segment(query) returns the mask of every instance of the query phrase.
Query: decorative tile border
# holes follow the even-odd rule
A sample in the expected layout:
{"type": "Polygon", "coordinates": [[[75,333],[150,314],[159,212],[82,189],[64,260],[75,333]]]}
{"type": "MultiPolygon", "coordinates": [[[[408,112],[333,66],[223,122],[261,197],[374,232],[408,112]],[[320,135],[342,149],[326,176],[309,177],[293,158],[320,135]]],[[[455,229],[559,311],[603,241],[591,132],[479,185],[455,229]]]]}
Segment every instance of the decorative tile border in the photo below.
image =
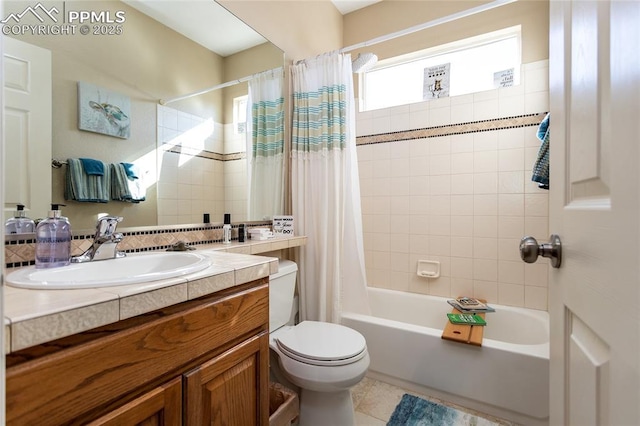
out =
{"type": "Polygon", "coordinates": [[[519,127],[538,126],[547,114],[547,112],[519,116],[470,122],[410,130],[393,132],[362,136],[356,137],[356,146],[364,145],[393,142],[408,140],[428,138],[499,130],[519,127]]]}
{"type": "MultiPolygon", "coordinates": [[[[186,242],[190,245],[203,245],[223,242],[222,225],[203,225],[175,225],[167,227],[149,227],[131,228],[122,232],[124,238],[118,246],[119,249],[128,253],[133,253],[150,251],[165,250],[180,241],[186,242]]],[[[27,266],[35,264],[35,241],[32,234],[29,239],[20,239],[16,236],[8,236],[5,240],[5,264],[7,268],[27,266]]],[[[83,233],[73,236],[71,244],[71,252],[73,256],[81,254],[91,246],[93,239],[93,233],[83,233]]],[[[273,225],[269,222],[253,222],[246,224],[247,228],[273,225]]],[[[232,229],[237,229],[239,225],[232,225],[232,229]]],[[[236,236],[231,240],[238,240],[236,236]]]]}

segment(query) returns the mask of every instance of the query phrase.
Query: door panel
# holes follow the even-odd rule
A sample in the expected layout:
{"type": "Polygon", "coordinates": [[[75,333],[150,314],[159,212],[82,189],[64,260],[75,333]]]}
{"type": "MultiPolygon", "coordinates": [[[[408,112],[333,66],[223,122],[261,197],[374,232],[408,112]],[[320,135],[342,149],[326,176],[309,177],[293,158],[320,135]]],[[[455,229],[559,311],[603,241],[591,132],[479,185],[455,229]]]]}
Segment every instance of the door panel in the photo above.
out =
{"type": "Polygon", "coordinates": [[[640,157],[640,64],[636,50],[640,40],[640,1],[576,1],[552,0],[550,25],[551,161],[550,206],[550,232],[559,234],[563,244],[563,265],[550,271],[551,358],[551,425],[640,425],[640,316],[638,307],[640,302],[640,175],[637,170],[640,157]]]}
{"type": "Polygon", "coordinates": [[[4,55],[3,60],[5,105],[3,113],[4,117],[5,162],[4,166],[5,188],[5,210],[11,212],[15,210],[15,204],[25,204],[28,216],[35,219],[45,217],[51,205],[51,169],[52,113],[51,51],[7,37],[3,37],[4,55]]]}

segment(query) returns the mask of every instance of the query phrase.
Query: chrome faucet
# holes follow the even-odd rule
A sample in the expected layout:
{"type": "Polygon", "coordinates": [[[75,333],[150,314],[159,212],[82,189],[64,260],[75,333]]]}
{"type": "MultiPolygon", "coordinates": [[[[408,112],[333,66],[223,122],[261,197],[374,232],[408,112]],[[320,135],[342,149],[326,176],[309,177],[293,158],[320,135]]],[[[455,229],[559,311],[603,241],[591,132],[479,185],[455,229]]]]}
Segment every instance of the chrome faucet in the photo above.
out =
{"type": "Polygon", "coordinates": [[[98,219],[93,244],[82,255],[71,257],[71,263],[77,263],[118,258],[125,257],[126,253],[117,250],[117,244],[122,241],[123,237],[122,233],[116,233],[115,231],[118,223],[122,221],[123,217],[113,216],[105,216],[98,219]]]}

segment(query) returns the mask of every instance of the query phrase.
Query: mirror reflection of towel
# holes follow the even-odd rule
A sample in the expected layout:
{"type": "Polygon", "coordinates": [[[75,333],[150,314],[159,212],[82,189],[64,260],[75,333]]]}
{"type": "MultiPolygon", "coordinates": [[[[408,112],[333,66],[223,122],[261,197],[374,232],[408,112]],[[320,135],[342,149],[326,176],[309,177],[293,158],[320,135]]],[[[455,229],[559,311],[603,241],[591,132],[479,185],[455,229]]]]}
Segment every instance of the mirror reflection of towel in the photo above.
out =
{"type": "Polygon", "coordinates": [[[532,180],[539,183],[539,187],[543,189],[549,189],[549,167],[550,135],[550,114],[547,114],[539,126],[537,134],[538,139],[542,141],[533,170],[532,180]]]}
{"type": "MultiPolygon", "coordinates": [[[[102,175],[98,174],[88,174],[84,168],[83,163],[80,159],[70,158],[67,161],[67,165],[65,177],[65,187],[64,194],[65,200],[73,200],[81,202],[85,202],[108,203],[110,196],[109,188],[110,182],[110,177],[109,168],[104,165],[101,161],[95,160],[91,160],[102,165],[102,175]]],[[[100,167],[96,166],[94,172],[100,167]]]]}
{"type": "Polygon", "coordinates": [[[112,200],[136,203],[145,201],[146,197],[146,188],[142,178],[143,174],[139,171],[137,166],[133,164],[129,167],[125,167],[124,163],[115,163],[110,165],[111,169],[111,198],[112,200]],[[131,169],[131,174],[137,177],[135,178],[130,178],[127,172],[127,168],[131,169]]]}
{"type": "Polygon", "coordinates": [[[84,170],[87,175],[91,175],[104,176],[105,166],[103,162],[98,160],[87,158],[78,158],[82,163],[84,170]]]}

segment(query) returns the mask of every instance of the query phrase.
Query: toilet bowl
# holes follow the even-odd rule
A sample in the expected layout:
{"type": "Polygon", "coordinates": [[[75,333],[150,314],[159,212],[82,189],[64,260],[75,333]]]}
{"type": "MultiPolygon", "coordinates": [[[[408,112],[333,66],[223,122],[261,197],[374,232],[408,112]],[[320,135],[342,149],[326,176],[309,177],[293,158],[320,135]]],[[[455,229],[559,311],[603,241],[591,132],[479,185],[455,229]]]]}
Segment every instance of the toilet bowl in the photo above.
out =
{"type": "Polygon", "coordinates": [[[369,366],[369,358],[364,337],[359,332],[341,325],[314,321],[304,321],[296,325],[290,325],[294,296],[297,265],[291,261],[281,260],[278,273],[270,276],[270,348],[277,361],[277,365],[271,365],[271,369],[277,369],[275,376],[282,375],[288,381],[300,388],[300,426],[332,425],[339,426],[350,426],[354,424],[354,413],[350,389],[363,379],[369,366]]]}

